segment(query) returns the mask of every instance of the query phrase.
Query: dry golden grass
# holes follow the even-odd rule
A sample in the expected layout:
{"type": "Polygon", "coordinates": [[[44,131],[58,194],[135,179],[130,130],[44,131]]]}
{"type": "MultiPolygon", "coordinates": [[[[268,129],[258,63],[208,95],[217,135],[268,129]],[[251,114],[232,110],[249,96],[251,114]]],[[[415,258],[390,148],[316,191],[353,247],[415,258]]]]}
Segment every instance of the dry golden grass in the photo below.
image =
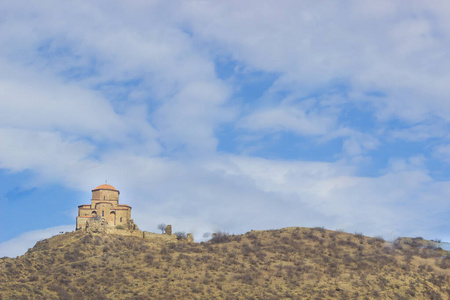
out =
{"type": "Polygon", "coordinates": [[[440,249],[436,249],[420,240],[400,240],[392,246],[378,238],[366,237],[362,235],[331,231],[320,228],[286,228],[281,230],[256,231],[234,236],[218,235],[208,243],[191,243],[165,238],[143,239],[138,237],[88,233],[80,231],[63,234],[37,243],[35,247],[17,259],[0,258],[0,299],[323,299],[450,299],[450,254],[440,249]]]}

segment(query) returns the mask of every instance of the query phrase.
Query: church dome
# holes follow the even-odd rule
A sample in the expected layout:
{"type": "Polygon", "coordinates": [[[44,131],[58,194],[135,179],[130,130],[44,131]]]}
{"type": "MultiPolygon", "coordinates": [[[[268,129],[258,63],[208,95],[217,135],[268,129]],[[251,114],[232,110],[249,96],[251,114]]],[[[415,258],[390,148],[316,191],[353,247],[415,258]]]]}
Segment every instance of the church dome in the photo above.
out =
{"type": "Polygon", "coordinates": [[[110,190],[119,192],[116,188],[108,184],[103,184],[99,186],[92,190],[92,191],[101,190],[110,190]]]}

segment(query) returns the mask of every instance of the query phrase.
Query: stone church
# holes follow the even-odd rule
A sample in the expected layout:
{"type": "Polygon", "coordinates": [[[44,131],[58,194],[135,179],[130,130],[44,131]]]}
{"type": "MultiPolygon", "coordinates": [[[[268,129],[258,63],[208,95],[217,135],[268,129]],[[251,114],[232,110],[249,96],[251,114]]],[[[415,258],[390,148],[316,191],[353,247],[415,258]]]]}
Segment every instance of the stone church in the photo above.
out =
{"type": "Polygon", "coordinates": [[[78,206],[78,215],[76,219],[76,230],[87,228],[91,224],[97,224],[111,226],[123,225],[123,228],[132,229],[136,228],[131,217],[131,206],[119,204],[119,190],[108,184],[103,184],[92,190],[92,195],[91,204],[85,204],[78,206]]]}

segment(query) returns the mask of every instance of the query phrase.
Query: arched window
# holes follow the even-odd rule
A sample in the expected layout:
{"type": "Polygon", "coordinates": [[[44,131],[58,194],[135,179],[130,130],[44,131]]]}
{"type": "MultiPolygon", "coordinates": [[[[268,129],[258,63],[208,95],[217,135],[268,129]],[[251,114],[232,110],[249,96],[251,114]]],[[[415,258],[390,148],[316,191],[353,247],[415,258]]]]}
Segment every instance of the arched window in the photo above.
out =
{"type": "Polygon", "coordinates": [[[104,211],[102,211],[102,217],[104,217],[104,211]]]}
{"type": "Polygon", "coordinates": [[[105,199],[105,195],[103,199],[104,201],[105,199]]]}
{"type": "Polygon", "coordinates": [[[120,217],[120,223],[122,223],[122,217],[120,217]]]}

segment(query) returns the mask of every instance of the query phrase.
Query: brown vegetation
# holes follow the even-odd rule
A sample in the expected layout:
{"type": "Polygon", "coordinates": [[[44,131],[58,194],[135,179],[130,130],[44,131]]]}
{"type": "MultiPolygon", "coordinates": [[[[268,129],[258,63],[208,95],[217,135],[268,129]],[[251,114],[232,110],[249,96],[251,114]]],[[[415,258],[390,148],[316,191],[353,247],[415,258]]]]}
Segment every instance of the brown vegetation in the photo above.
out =
{"type": "Polygon", "coordinates": [[[326,230],[322,228],[288,228],[278,230],[256,231],[234,236],[221,233],[215,234],[209,243],[189,243],[184,240],[165,239],[163,234],[159,239],[141,239],[137,237],[89,233],[79,231],[64,234],[39,242],[24,255],[15,259],[5,258],[0,259],[0,299],[283,299],[412,299],[448,299],[450,295],[450,253],[422,243],[400,240],[392,245],[379,238],[366,237],[361,234],[351,234],[326,230]]]}

